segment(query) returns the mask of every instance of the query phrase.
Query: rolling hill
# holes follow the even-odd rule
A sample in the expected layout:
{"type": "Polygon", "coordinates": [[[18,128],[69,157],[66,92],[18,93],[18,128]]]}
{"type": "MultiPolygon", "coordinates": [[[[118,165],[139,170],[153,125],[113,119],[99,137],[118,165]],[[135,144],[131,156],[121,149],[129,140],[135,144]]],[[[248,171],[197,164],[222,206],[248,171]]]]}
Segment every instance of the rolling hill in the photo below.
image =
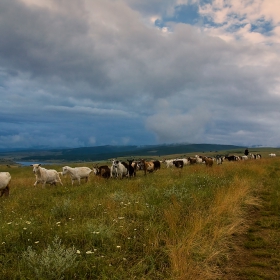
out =
{"type": "Polygon", "coordinates": [[[148,158],[165,156],[173,154],[181,154],[214,152],[219,153],[219,151],[229,151],[239,149],[243,150],[245,148],[241,146],[228,145],[208,144],[166,144],[162,145],[134,146],[117,146],[109,145],[89,147],[66,149],[40,150],[27,150],[5,151],[0,151],[0,158],[16,161],[37,161],[44,162],[51,161],[60,162],[83,161],[99,161],[121,157],[144,157],[148,158]]]}

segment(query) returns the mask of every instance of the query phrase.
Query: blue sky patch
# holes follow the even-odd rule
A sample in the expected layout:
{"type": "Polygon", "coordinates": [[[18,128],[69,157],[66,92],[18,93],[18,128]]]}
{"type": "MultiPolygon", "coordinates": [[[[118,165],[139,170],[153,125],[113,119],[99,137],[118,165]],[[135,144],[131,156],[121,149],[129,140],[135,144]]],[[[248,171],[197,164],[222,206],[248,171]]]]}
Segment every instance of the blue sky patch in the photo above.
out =
{"type": "Polygon", "coordinates": [[[254,24],[251,24],[251,30],[249,31],[254,32],[262,33],[263,34],[268,33],[273,30],[273,27],[272,22],[268,21],[263,20],[265,19],[259,19],[261,20],[257,20],[254,24]]]}
{"type": "Polygon", "coordinates": [[[175,7],[175,11],[173,16],[171,17],[167,16],[163,16],[161,20],[156,20],[155,25],[159,27],[161,27],[166,26],[166,22],[172,22],[190,24],[194,24],[200,19],[199,8],[197,4],[193,4],[195,5],[179,5],[175,7]]]}

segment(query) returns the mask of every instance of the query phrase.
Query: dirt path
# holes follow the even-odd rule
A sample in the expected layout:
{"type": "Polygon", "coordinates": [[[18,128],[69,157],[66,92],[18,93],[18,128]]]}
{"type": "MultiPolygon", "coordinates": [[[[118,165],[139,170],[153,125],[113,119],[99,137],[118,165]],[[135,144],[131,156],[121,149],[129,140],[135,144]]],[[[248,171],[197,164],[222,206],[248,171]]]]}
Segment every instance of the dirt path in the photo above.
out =
{"type": "Polygon", "coordinates": [[[268,189],[268,190],[260,192],[259,196],[261,200],[262,207],[252,207],[248,212],[248,230],[244,233],[233,236],[232,243],[232,253],[230,257],[231,261],[225,271],[225,275],[221,279],[232,280],[239,280],[280,279],[280,218],[279,207],[275,203],[274,196],[280,192],[274,189],[268,189]]]}

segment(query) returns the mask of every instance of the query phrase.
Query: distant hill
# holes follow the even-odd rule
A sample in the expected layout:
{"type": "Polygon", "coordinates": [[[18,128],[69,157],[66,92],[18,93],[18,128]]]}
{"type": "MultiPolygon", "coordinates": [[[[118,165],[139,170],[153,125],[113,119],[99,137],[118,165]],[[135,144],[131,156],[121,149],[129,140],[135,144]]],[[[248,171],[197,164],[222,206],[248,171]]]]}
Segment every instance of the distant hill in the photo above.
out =
{"type": "Polygon", "coordinates": [[[245,149],[241,146],[209,144],[166,144],[162,145],[134,146],[113,146],[109,145],[101,146],[65,149],[43,150],[25,150],[9,152],[0,152],[0,157],[7,157],[11,158],[15,161],[35,161],[39,162],[54,161],[64,162],[79,161],[99,161],[121,157],[132,157],[136,158],[143,157],[160,157],[175,154],[201,153],[225,151],[240,149],[245,149]]]}

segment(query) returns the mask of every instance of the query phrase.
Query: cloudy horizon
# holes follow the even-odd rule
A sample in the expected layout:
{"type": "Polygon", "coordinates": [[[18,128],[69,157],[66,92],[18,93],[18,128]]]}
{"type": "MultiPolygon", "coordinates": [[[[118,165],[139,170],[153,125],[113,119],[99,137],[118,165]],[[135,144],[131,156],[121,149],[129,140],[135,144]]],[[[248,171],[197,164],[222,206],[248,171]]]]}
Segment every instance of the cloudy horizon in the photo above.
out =
{"type": "Polygon", "coordinates": [[[276,147],[280,147],[280,130],[277,123],[280,118],[280,2],[276,0],[173,0],[169,1],[117,0],[1,0],[0,5],[0,130],[0,148],[61,147],[69,148],[108,145],[153,145],[165,143],[200,143],[276,147]]]}

